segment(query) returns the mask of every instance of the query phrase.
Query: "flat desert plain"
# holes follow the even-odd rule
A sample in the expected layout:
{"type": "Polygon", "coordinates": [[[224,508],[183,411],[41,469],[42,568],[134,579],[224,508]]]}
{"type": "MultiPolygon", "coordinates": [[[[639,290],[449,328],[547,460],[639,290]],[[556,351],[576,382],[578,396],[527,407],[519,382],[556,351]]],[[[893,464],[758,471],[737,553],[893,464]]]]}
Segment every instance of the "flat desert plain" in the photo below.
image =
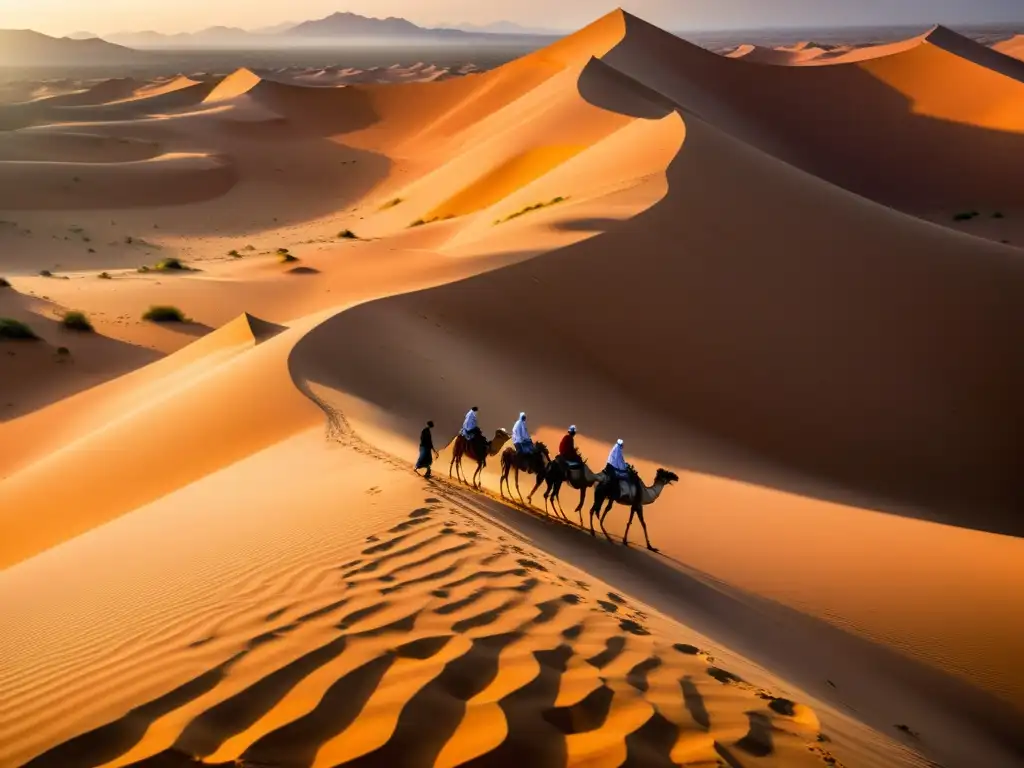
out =
{"type": "Polygon", "coordinates": [[[160,78],[7,83],[0,107],[0,703],[0,767],[71,768],[130,766],[635,766],[1012,768],[1024,765],[1024,255],[1024,62],[943,28],[903,42],[867,47],[747,47],[719,56],[619,10],[554,44],[487,71],[422,63],[370,71],[344,67],[160,78]],[[478,490],[449,476],[453,439],[472,404],[488,438],[526,412],[533,437],[554,450],[569,424],[595,473],[617,438],[644,481],[662,491],[622,541],[630,508],[617,504],[592,536],[591,491],[577,515],[578,491],[563,486],[559,513],[525,473],[500,493],[500,456],[489,457],[478,490]],[[439,455],[430,480],[413,471],[420,430],[430,418],[439,455]],[[660,468],[679,480],[655,484],[660,468]]]}

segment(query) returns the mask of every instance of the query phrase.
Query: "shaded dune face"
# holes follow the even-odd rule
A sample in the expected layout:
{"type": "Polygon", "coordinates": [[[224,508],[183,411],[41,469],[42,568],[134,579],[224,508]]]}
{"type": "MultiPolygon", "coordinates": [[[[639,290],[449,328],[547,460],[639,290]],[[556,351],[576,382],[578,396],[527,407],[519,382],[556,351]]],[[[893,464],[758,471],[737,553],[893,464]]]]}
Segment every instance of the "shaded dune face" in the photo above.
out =
{"type": "Polygon", "coordinates": [[[965,206],[1020,204],[1022,192],[1014,180],[1020,174],[1024,130],[1022,64],[942,28],[902,51],[849,64],[822,67],[763,67],[713,54],[634,18],[628,19],[629,35],[623,44],[602,59],[612,67],[657,90],[687,110],[737,138],[824,179],[875,200],[914,213],[942,210],[953,212],[965,206]]]}
{"type": "MultiPolygon", "coordinates": [[[[669,192],[664,199],[623,226],[537,261],[345,313],[310,335],[333,347],[331,359],[369,361],[378,348],[356,344],[352,330],[385,317],[443,316],[468,344],[497,349],[540,370],[568,366],[659,413],[663,420],[716,436],[772,462],[864,492],[879,505],[904,504],[951,522],[1021,532],[1016,515],[1024,484],[1017,468],[1024,409],[1015,393],[1024,381],[1018,350],[1024,342],[1024,265],[1006,248],[957,237],[848,194],[730,137],[739,124],[705,110],[698,119],[682,105],[678,111],[688,125],[686,142],[667,170],[669,192]],[[559,312],[567,294],[623,320],[595,333],[592,314],[559,312]],[[545,334],[522,342],[503,333],[523,305],[545,334]],[[626,365],[608,350],[628,350],[636,365],[626,365]]],[[[680,58],[696,54],[689,44],[672,38],[652,56],[662,32],[628,16],[623,42],[585,68],[578,88],[585,99],[605,110],[656,118],[668,103],[684,104],[674,78],[687,71],[680,58]]],[[[334,383],[373,402],[375,385],[346,376],[334,383]]]]}

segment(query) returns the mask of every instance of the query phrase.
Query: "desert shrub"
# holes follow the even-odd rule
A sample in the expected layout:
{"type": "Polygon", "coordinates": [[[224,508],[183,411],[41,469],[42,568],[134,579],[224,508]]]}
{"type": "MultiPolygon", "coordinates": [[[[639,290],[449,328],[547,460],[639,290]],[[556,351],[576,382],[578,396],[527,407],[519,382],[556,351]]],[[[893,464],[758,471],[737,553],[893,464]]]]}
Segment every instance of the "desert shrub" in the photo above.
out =
{"type": "Polygon", "coordinates": [[[65,329],[82,332],[92,332],[94,329],[91,323],[83,312],[79,311],[67,311],[60,322],[65,329]]]}
{"type": "Polygon", "coordinates": [[[98,274],[98,278],[108,280],[112,279],[112,277],[109,273],[104,271],[98,274]]]}
{"type": "Polygon", "coordinates": [[[381,206],[379,210],[383,211],[394,207],[402,203],[404,199],[397,197],[390,200],[381,206]]]}
{"type": "Polygon", "coordinates": [[[997,219],[1003,219],[1005,215],[1001,212],[997,211],[992,214],[992,218],[997,219]]]}
{"type": "Polygon", "coordinates": [[[241,255],[237,249],[233,249],[228,252],[228,255],[235,258],[239,258],[242,256],[241,255]]]}
{"type": "Polygon", "coordinates": [[[494,224],[499,224],[510,221],[534,211],[542,209],[565,201],[567,198],[562,196],[558,196],[546,202],[542,202],[527,206],[520,210],[513,213],[502,219],[497,220],[494,224]]]}
{"type": "Polygon", "coordinates": [[[967,221],[972,219],[979,215],[977,211],[971,211],[969,212],[962,212],[956,213],[953,217],[954,221],[967,221]]]}
{"type": "Polygon", "coordinates": [[[6,339],[23,340],[34,340],[39,337],[33,332],[29,326],[22,322],[11,318],[6,318],[0,317],[0,338],[6,339]]]}
{"type": "Polygon", "coordinates": [[[359,239],[357,235],[349,229],[345,229],[338,234],[338,237],[342,239],[359,239]]]}
{"type": "Polygon", "coordinates": [[[9,281],[5,278],[0,277],[0,288],[6,288],[11,287],[11,285],[9,281]]]}
{"type": "Polygon", "coordinates": [[[46,269],[42,269],[44,270],[40,270],[39,275],[43,277],[52,277],[53,275],[51,271],[46,269]]]}
{"type": "Polygon", "coordinates": [[[143,314],[142,319],[151,322],[188,322],[187,318],[181,310],[174,306],[159,305],[153,306],[143,314]]]}
{"type": "Polygon", "coordinates": [[[56,349],[56,354],[61,357],[66,357],[71,355],[70,350],[66,347],[61,346],[56,349]]]}
{"type": "Polygon", "coordinates": [[[245,246],[244,250],[247,251],[254,251],[256,250],[254,246],[250,244],[245,246]]]}
{"type": "Polygon", "coordinates": [[[147,265],[142,265],[136,270],[140,273],[147,273],[151,270],[150,269],[147,265]]]}
{"type": "Polygon", "coordinates": [[[423,219],[421,218],[416,220],[410,224],[410,227],[417,227],[425,225],[427,222],[423,219]]]}
{"type": "Polygon", "coordinates": [[[157,271],[167,272],[165,271],[183,271],[188,269],[178,258],[167,258],[159,261],[154,267],[157,271]]]}
{"type": "Polygon", "coordinates": [[[300,259],[286,251],[283,253],[279,252],[278,259],[280,263],[289,263],[296,262],[300,259]]]}
{"type": "Polygon", "coordinates": [[[287,248],[281,247],[283,248],[278,248],[276,252],[279,255],[284,255],[289,253],[289,249],[287,248]]]}

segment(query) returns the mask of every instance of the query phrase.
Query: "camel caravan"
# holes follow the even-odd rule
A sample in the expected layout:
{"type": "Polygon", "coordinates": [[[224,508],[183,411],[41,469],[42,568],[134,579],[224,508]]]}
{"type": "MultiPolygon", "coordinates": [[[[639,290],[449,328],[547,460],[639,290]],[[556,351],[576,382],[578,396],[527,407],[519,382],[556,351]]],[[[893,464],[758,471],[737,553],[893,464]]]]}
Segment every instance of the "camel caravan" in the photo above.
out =
{"type": "MultiPolygon", "coordinates": [[[[509,477],[512,473],[520,502],[531,506],[533,497],[542,483],[546,484],[544,495],[546,515],[549,506],[567,522],[571,522],[562,507],[559,496],[562,486],[566,484],[580,492],[579,502],[575,510],[580,516],[580,528],[584,527],[582,513],[588,488],[594,488],[594,497],[590,512],[590,533],[595,536],[594,515],[609,542],[611,537],[605,528],[604,519],[615,503],[631,508],[622,543],[628,547],[628,535],[634,516],[640,520],[648,550],[657,552],[649,540],[643,509],[656,501],[667,486],[679,479],[674,472],[658,468],[653,485],[645,485],[634,468],[626,463],[623,453],[623,440],[619,439],[611,449],[604,470],[594,473],[575,447],[576,426],[570,426],[560,443],[557,456],[552,460],[548,447],[542,442],[534,443],[528,432],[526,413],[521,413],[511,433],[500,427],[489,441],[477,425],[478,408],[474,406],[467,414],[462,428],[454,441],[449,477],[453,476],[477,489],[481,487],[480,477],[489,457],[500,455],[501,473],[499,488],[503,497],[513,498],[509,477]],[[536,476],[536,484],[524,500],[519,487],[520,472],[536,476]],[[467,480],[462,468],[463,456],[477,462],[471,480],[467,480]],[[510,440],[513,446],[505,447],[510,440]]],[[[420,456],[416,469],[426,467],[426,477],[430,477],[431,456],[437,456],[430,433],[433,423],[429,422],[421,437],[420,456]]]]}

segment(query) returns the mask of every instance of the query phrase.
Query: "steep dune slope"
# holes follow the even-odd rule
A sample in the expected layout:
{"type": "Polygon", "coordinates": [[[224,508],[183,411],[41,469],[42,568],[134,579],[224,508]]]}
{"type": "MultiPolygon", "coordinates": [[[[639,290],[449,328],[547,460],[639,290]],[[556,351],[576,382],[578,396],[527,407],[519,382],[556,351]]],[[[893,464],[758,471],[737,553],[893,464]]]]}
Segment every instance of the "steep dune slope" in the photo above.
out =
{"type": "Polygon", "coordinates": [[[626,14],[627,33],[620,45],[603,58],[605,62],[677,102],[681,107],[742,140],[825,179],[865,196],[915,213],[946,210],[951,214],[963,207],[1010,205],[1024,202],[1024,194],[1016,181],[1024,154],[1024,65],[941,27],[907,49],[843,65],[787,68],[756,65],[716,55],[626,14]]]}
{"type": "MultiPolygon", "coordinates": [[[[779,461],[883,497],[962,510],[952,518],[970,523],[972,507],[995,512],[993,520],[1017,529],[1011,514],[1023,488],[1015,468],[1021,409],[1013,392],[1020,385],[1021,296],[1024,267],[1010,249],[978,243],[860,200],[731,140],[702,122],[689,120],[693,132],[669,170],[669,192],[665,200],[624,227],[540,261],[477,279],[482,287],[467,283],[437,291],[432,300],[449,321],[483,338],[494,332],[503,339],[506,322],[468,323],[500,293],[511,310],[521,300],[540,313],[557,313],[565,292],[630,320],[599,335],[588,313],[535,317],[541,328],[550,325],[551,350],[566,344],[565,352],[658,411],[779,461]],[[618,356],[629,351],[645,360],[638,370],[625,366],[618,356]],[[741,227],[722,222],[727,213],[745,223],[741,227]]],[[[604,79],[606,64],[595,62],[586,76],[604,79]]]]}
{"type": "Polygon", "coordinates": [[[1020,60],[1024,60],[1024,35],[1017,35],[1007,40],[1002,41],[992,46],[994,50],[1020,60]]]}

